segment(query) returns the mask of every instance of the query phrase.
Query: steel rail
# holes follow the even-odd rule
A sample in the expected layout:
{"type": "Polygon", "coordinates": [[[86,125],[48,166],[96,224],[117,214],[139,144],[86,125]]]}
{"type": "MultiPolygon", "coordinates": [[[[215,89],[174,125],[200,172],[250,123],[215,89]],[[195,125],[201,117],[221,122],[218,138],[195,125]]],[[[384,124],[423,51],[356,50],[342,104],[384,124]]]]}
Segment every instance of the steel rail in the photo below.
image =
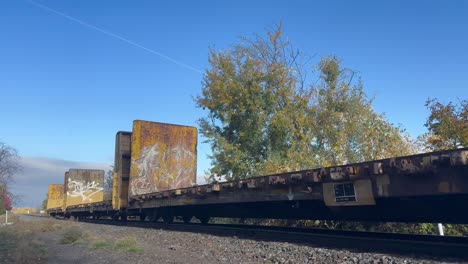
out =
{"type": "Polygon", "coordinates": [[[217,224],[177,223],[168,224],[160,222],[124,221],[116,221],[104,219],[97,220],[89,219],[81,219],[78,221],[89,223],[123,226],[146,228],[185,232],[200,233],[223,236],[235,236],[241,238],[252,239],[262,241],[275,241],[288,242],[318,247],[324,247],[338,249],[348,249],[362,252],[389,253],[403,255],[410,255],[413,257],[438,257],[460,259],[468,260],[468,237],[405,234],[352,231],[332,230],[270,226],[248,225],[217,224]]]}

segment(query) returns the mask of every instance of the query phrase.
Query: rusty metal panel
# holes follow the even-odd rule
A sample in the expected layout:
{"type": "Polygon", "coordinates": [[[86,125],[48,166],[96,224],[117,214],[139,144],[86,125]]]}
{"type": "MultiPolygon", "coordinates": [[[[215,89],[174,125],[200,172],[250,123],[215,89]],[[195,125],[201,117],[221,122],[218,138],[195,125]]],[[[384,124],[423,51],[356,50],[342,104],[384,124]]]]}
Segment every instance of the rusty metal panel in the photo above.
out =
{"type": "Polygon", "coordinates": [[[376,204],[372,188],[372,183],[370,179],[363,179],[350,182],[329,182],[323,183],[323,195],[324,201],[327,206],[353,206],[372,205],[376,204]],[[345,188],[348,187],[349,189],[345,188]]]}
{"type": "Polygon", "coordinates": [[[65,212],[66,210],[67,193],[68,179],[69,172],[65,172],[64,179],[64,184],[62,190],[63,194],[63,198],[62,211],[65,212]]]}
{"type": "Polygon", "coordinates": [[[132,132],[127,132],[119,131],[116,135],[115,151],[113,189],[113,197],[112,199],[113,209],[117,210],[127,208],[128,198],[128,190],[130,170],[131,144],[131,138],[132,132]]]}
{"type": "Polygon", "coordinates": [[[467,148],[461,149],[436,152],[404,157],[398,157],[383,161],[383,172],[385,176],[383,180],[376,181],[376,191],[378,196],[387,197],[398,197],[432,195],[460,194],[468,192],[468,182],[466,176],[468,173],[468,167],[466,161],[468,158],[468,153],[467,148]]]}
{"type": "Polygon", "coordinates": [[[93,203],[97,202],[101,202],[105,200],[104,193],[104,170],[77,169],[70,169],[66,178],[66,207],[83,204],[93,203]]]}
{"type": "Polygon", "coordinates": [[[130,173],[130,167],[131,145],[131,140],[132,132],[127,132],[119,131],[116,135],[115,149],[114,170],[116,172],[122,173],[124,176],[128,177],[130,173]]]}
{"type": "Polygon", "coordinates": [[[386,206],[379,205],[379,201],[400,199],[404,201],[408,199],[419,199],[423,200],[427,197],[460,197],[460,195],[468,195],[468,148],[459,149],[400,157],[332,167],[271,175],[235,181],[212,184],[202,185],[158,193],[153,195],[147,195],[131,196],[129,207],[138,208],[193,205],[226,204],[257,202],[321,200],[326,205],[335,209],[342,206],[350,208],[356,206],[386,206]]]}
{"type": "Polygon", "coordinates": [[[112,203],[113,209],[118,210],[122,210],[126,208],[128,204],[128,176],[126,177],[122,177],[121,178],[120,173],[114,172],[113,177],[113,184],[112,199],[112,203]]]}
{"type": "Polygon", "coordinates": [[[121,208],[120,199],[120,191],[119,174],[115,172],[114,171],[113,175],[112,198],[112,205],[114,210],[117,210],[121,208]]]}
{"type": "Polygon", "coordinates": [[[50,184],[48,187],[47,209],[51,209],[60,208],[63,206],[63,201],[64,197],[63,192],[63,184],[50,184]]]}
{"type": "Polygon", "coordinates": [[[133,124],[131,165],[130,178],[130,195],[132,196],[185,187],[193,185],[196,181],[197,139],[197,129],[193,127],[168,124],[151,122],[136,120],[133,124]]]}

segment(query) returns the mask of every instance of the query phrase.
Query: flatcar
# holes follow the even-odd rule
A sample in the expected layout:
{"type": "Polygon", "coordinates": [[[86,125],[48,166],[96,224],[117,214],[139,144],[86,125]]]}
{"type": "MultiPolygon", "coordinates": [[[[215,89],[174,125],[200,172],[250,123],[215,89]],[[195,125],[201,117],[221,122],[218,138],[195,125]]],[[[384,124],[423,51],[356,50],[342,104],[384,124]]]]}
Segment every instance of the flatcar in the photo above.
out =
{"type": "MultiPolygon", "coordinates": [[[[457,223],[468,223],[468,212],[465,207],[468,202],[468,148],[458,149],[385,159],[352,164],[255,177],[242,180],[196,185],[197,129],[192,127],[136,120],[132,132],[117,132],[116,140],[112,197],[75,204],[66,204],[61,212],[50,210],[51,214],[69,217],[110,217],[126,220],[128,216],[135,216],[143,220],[154,221],[161,219],[170,224],[176,216],[188,222],[195,217],[205,224],[212,217],[242,218],[317,219],[367,221],[434,222],[457,223]]],[[[69,184],[65,183],[63,199],[69,199],[69,184]]]]}

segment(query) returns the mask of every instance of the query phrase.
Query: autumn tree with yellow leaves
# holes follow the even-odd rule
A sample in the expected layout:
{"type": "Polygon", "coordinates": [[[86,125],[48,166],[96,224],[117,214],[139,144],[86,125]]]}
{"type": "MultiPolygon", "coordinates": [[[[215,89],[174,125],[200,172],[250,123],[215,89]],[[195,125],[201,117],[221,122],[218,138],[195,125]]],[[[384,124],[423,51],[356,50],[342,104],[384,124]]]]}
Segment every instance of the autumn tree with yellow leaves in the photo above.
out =
{"type": "Polygon", "coordinates": [[[428,130],[429,131],[418,138],[422,143],[423,146],[426,151],[432,151],[452,149],[463,147],[468,147],[468,100],[460,100],[458,104],[450,102],[447,104],[440,103],[438,99],[427,99],[425,106],[430,110],[430,114],[427,119],[425,125],[428,130]]]}
{"type": "Polygon", "coordinates": [[[340,60],[333,56],[323,58],[315,68],[307,64],[308,58],[300,51],[295,49],[283,36],[281,25],[264,37],[257,35],[253,38],[242,38],[240,43],[227,50],[219,51],[211,50],[209,56],[210,67],[205,71],[202,92],[196,99],[197,106],[208,111],[207,116],[199,120],[200,132],[212,146],[212,167],[210,172],[213,180],[222,177],[229,180],[241,179],[254,176],[363,161],[407,154],[414,152],[406,134],[399,128],[389,123],[384,116],[377,113],[372,109],[372,102],[365,94],[362,82],[354,71],[344,68],[340,60]]]}

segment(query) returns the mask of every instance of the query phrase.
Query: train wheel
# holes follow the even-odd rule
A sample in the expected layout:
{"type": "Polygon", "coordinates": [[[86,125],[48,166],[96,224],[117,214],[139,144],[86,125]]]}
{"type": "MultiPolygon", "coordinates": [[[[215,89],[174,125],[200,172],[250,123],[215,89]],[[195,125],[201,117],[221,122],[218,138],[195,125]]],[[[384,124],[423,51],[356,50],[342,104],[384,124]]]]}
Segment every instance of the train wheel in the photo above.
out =
{"type": "Polygon", "coordinates": [[[127,214],[126,213],[122,213],[120,217],[120,219],[122,222],[126,222],[127,220],[127,214]]]}
{"type": "Polygon", "coordinates": [[[161,215],[159,215],[157,210],[152,210],[154,211],[150,212],[149,221],[153,222],[157,222],[160,216],[161,215]]]}
{"type": "Polygon", "coordinates": [[[163,216],[163,219],[164,223],[169,224],[173,223],[173,221],[174,217],[172,216],[163,216]]]}
{"type": "Polygon", "coordinates": [[[197,217],[200,221],[202,224],[207,224],[209,222],[210,218],[211,217],[203,216],[199,216],[201,217],[197,217]]]}
{"type": "Polygon", "coordinates": [[[192,218],[192,216],[183,216],[182,218],[184,223],[190,223],[192,218]]]}
{"type": "Polygon", "coordinates": [[[140,214],[140,221],[143,221],[141,222],[145,221],[146,218],[146,214],[140,214]]]}

